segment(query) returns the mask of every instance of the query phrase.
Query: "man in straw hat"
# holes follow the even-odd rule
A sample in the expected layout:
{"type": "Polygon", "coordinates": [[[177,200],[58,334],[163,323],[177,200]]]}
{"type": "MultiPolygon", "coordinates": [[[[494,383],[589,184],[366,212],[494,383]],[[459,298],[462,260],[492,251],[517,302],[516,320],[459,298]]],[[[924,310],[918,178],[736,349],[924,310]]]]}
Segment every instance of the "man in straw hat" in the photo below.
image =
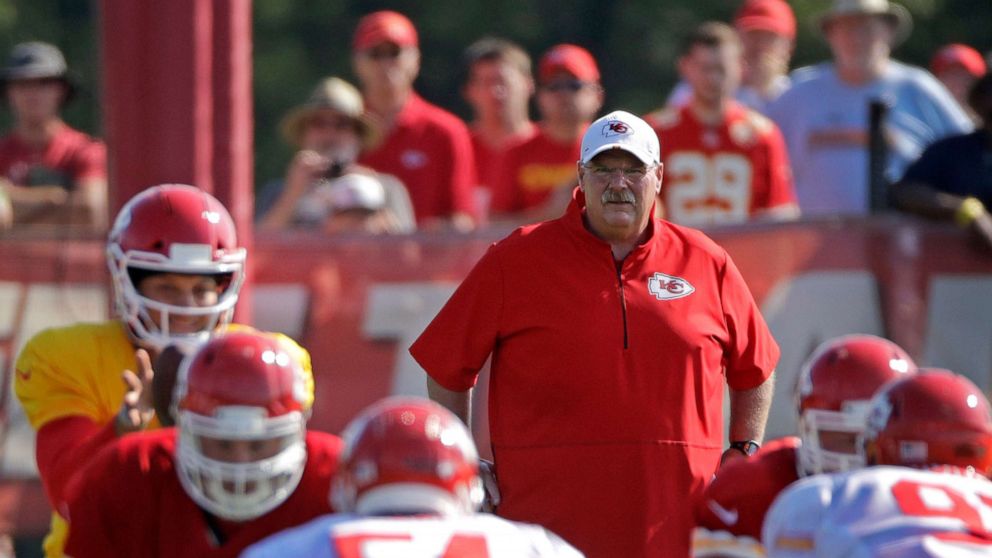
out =
{"type": "Polygon", "coordinates": [[[358,182],[377,193],[371,197],[381,201],[375,209],[390,209],[396,217],[395,227],[390,227],[390,232],[408,232],[415,227],[409,198],[404,187],[395,177],[381,174],[356,163],[360,153],[378,144],[381,140],[380,128],[365,112],[361,95],[353,85],[337,77],[329,77],[319,83],[306,102],[290,111],[282,120],[281,131],[285,140],[299,149],[289,166],[283,183],[270,186],[262,193],[260,205],[269,206],[261,222],[262,229],[278,229],[293,226],[322,227],[336,210],[329,192],[334,183],[352,175],[362,175],[362,179],[347,181],[358,182]],[[265,197],[275,200],[267,204],[265,197]]]}
{"type": "Polygon", "coordinates": [[[932,142],[947,135],[963,133],[971,129],[971,122],[943,86],[924,70],[903,64],[890,58],[891,49],[907,37],[911,28],[911,16],[902,6],[885,0],[834,0],[830,9],[813,20],[832,50],[833,60],[793,72],[793,86],[769,107],[769,114],[782,129],[795,173],[795,184],[803,215],[836,213],[863,214],[868,210],[868,168],[869,106],[874,101],[882,101],[889,107],[883,132],[888,143],[887,178],[892,180],[932,142]]]}
{"type": "Polygon", "coordinates": [[[106,220],[107,189],[105,148],[102,143],[67,125],[60,116],[61,108],[75,95],[76,87],[69,73],[63,54],[53,45],[41,42],[27,42],[16,45],[11,52],[6,65],[0,72],[0,84],[13,118],[13,130],[0,140],[0,199],[8,198],[15,225],[34,224],[75,224],[90,227],[102,227],[106,220]]]}

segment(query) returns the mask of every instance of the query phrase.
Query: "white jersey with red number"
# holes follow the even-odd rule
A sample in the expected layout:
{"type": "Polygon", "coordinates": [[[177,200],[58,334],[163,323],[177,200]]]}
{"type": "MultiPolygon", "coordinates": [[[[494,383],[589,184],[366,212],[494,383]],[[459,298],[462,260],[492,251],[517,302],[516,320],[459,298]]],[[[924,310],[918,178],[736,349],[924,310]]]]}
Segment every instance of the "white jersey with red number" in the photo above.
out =
{"type": "Polygon", "coordinates": [[[978,475],[951,468],[921,470],[899,467],[879,466],[836,475],[819,475],[798,481],[780,495],[767,515],[763,529],[762,540],[771,558],[955,558],[992,557],[992,482],[978,475]]]}
{"type": "Polygon", "coordinates": [[[284,531],[250,547],[242,554],[242,558],[280,558],[288,556],[304,556],[312,558],[526,558],[551,557],[582,558],[582,554],[554,534],[538,526],[513,522],[488,514],[457,516],[411,516],[367,517],[340,514],[322,517],[296,528],[284,531]]]}
{"type": "Polygon", "coordinates": [[[731,103],[721,123],[715,127],[700,123],[689,106],[661,110],[644,117],[659,136],[664,167],[664,181],[661,194],[667,219],[678,224],[696,226],[743,222],[768,210],[794,208],[797,204],[788,157],[781,133],[771,120],[736,103],[731,103]]]}

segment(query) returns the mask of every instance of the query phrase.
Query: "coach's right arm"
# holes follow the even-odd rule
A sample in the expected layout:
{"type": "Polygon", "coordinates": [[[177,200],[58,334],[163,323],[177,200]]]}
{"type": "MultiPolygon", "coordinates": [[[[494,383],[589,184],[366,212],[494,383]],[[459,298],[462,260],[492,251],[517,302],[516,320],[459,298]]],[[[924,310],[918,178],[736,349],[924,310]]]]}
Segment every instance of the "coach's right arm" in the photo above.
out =
{"type": "Polygon", "coordinates": [[[469,426],[471,392],[486,361],[496,346],[499,335],[503,301],[503,278],[497,255],[499,248],[495,245],[487,251],[433,320],[410,348],[410,353],[427,373],[428,397],[451,410],[469,426]]]}

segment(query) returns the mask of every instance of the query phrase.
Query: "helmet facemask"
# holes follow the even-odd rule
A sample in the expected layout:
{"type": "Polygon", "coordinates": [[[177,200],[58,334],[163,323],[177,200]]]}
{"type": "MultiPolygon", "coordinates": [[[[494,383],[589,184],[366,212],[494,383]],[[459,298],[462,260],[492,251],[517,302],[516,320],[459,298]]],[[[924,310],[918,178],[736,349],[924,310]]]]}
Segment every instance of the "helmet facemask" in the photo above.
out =
{"type": "Polygon", "coordinates": [[[801,473],[808,475],[852,470],[864,467],[864,457],[858,450],[858,440],[864,431],[868,401],[849,401],[844,403],[841,411],[834,411],[819,409],[808,409],[800,416],[800,435],[802,443],[798,451],[799,455],[801,473]],[[834,439],[850,437],[850,451],[839,451],[835,446],[834,439]],[[849,436],[830,436],[834,433],[849,436]]]}
{"type": "Polygon", "coordinates": [[[157,253],[132,251],[125,254],[117,244],[108,246],[108,263],[113,281],[115,302],[117,314],[128,326],[130,334],[142,345],[158,351],[171,344],[193,347],[207,340],[216,329],[230,323],[244,278],[244,254],[243,250],[217,260],[213,259],[208,245],[186,244],[171,244],[169,258],[157,253]],[[146,297],[139,291],[135,276],[146,276],[150,273],[168,273],[218,276],[221,287],[216,303],[205,306],[178,306],[146,297]],[[171,318],[175,316],[209,318],[200,330],[190,333],[174,331],[171,318]],[[158,320],[153,318],[151,312],[158,313],[158,320]]]}
{"type": "Polygon", "coordinates": [[[218,408],[213,418],[182,410],[179,415],[177,459],[180,479],[186,491],[202,508],[219,517],[233,521],[247,521],[261,516],[283,503],[294,491],[302,476],[307,456],[305,441],[305,421],[302,413],[296,411],[270,418],[263,407],[227,406],[218,408]],[[218,447],[228,447],[241,443],[240,452],[247,452],[251,459],[243,458],[236,461],[223,459],[234,454],[218,455],[218,447]]]}

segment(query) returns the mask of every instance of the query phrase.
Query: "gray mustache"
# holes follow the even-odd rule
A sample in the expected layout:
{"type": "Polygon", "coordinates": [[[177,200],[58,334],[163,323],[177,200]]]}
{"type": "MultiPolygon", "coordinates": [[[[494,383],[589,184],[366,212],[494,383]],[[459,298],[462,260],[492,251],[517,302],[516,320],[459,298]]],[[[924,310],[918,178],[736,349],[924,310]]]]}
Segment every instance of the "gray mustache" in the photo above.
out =
{"type": "Polygon", "coordinates": [[[636,199],[630,190],[619,190],[607,189],[603,194],[601,198],[601,203],[605,204],[608,203],[635,203],[636,199]]]}

